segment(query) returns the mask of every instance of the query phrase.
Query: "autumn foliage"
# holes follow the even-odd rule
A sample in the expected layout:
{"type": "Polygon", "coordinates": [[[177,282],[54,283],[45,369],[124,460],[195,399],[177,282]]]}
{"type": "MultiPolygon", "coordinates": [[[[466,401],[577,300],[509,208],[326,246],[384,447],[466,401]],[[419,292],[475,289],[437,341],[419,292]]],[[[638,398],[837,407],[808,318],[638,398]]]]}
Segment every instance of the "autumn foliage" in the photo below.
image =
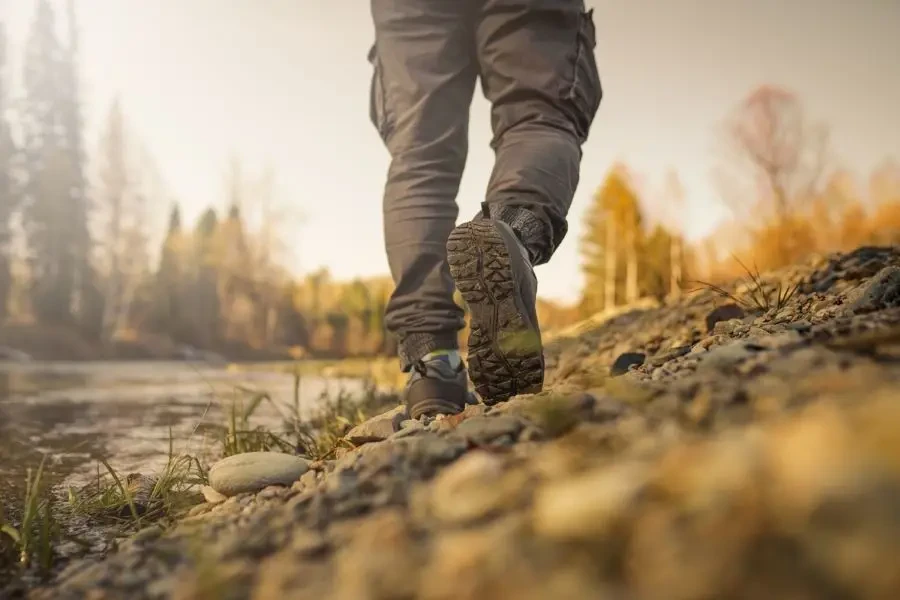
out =
{"type": "Polygon", "coordinates": [[[697,287],[696,280],[720,282],[744,275],[744,263],[764,271],[800,261],[812,254],[846,250],[865,244],[892,244],[900,242],[900,165],[888,159],[865,179],[833,162],[825,125],[809,120],[799,99],[788,90],[765,85],[751,92],[726,120],[721,133],[722,148],[715,175],[721,201],[733,215],[708,237],[686,241],[683,236],[689,224],[677,221],[685,200],[676,176],[671,174],[662,194],[640,188],[625,165],[614,166],[598,189],[587,212],[581,245],[584,279],[582,315],[632,302],[638,297],[674,295],[697,287]],[[647,213],[663,217],[652,225],[646,222],[647,213]]]}

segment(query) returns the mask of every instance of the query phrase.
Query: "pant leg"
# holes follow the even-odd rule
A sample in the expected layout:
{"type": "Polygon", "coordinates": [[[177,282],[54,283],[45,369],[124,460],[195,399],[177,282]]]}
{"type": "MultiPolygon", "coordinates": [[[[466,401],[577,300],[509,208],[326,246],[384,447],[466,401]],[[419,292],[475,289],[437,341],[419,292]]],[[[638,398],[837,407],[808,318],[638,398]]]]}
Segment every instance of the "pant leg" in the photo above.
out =
{"type": "Polygon", "coordinates": [[[582,151],[603,94],[594,53],[596,39],[592,11],[585,11],[584,0],[479,0],[480,13],[477,18],[476,41],[481,79],[485,95],[492,105],[493,147],[497,156],[487,191],[484,214],[512,224],[531,254],[535,265],[549,260],[567,232],[566,217],[578,184],[582,151]]]}
{"type": "Polygon", "coordinates": [[[384,231],[386,248],[395,289],[388,303],[385,318],[387,330],[397,336],[403,369],[432,350],[457,348],[457,333],[464,325],[463,311],[453,300],[454,285],[446,261],[446,241],[458,218],[456,198],[468,151],[468,117],[478,69],[474,51],[474,36],[471,3],[457,0],[371,0],[376,40],[370,58],[373,64],[371,116],[392,158],[384,191],[384,231]]]}

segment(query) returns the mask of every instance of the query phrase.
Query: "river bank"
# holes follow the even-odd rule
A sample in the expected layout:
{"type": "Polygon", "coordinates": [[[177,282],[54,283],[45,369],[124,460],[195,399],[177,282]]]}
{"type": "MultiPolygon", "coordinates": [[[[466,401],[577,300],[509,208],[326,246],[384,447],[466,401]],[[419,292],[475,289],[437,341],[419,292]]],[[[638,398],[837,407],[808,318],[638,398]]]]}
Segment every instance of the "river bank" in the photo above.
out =
{"type": "Polygon", "coordinates": [[[862,248],[850,253],[819,258],[726,290],[731,299],[709,289],[657,308],[632,311],[548,346],[546,391],[492,407],[472,405],[462,415],[426,422],[383,419],[350,434],[334,456],[308,463],[309,470],[291,485],[197,505],[172,528],[146,527],[101,560],[74,561],[47,588],[32,590],[32,598],[135,598],[374,599],[613,598],[644,600],[900,597],[900,290],[900,251],[893,248],[862,248]]]}

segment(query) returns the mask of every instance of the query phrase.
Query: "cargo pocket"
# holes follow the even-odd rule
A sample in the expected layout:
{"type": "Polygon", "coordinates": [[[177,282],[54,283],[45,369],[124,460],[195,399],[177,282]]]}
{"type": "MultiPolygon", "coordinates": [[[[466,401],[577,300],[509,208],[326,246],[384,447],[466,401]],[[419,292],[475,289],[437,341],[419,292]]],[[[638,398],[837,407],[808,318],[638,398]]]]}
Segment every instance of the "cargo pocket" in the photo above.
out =
{"type": "Polygon", "coordinates": [[[596,46],[596,32],[593,17],[593,9],[582,13],[579,21],[571,80],[566,96],[567,100],[572,103],[576,119],[577,130],[582,143],[586,140],[592,123],[597,112],[602,98],[602,89],[594,51],[596,46]]]}
{"type": "Polygon", "coordinates": [[[369,112],[371,121],[377,130],[382,139],[386,142],[388,133],[388,115],[386,107],[386,97],[383,77],[382,66],[377,53],[376,45],[374,43],[368,53],[368,59],[373,68],[370,89],[370,105],[369,112]]]}

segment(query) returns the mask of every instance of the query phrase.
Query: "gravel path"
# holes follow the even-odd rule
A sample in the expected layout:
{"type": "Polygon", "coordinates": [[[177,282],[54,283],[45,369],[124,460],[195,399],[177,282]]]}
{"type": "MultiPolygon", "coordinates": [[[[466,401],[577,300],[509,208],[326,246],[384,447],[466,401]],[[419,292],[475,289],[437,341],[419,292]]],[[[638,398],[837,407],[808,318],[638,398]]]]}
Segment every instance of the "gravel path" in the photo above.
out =
{"type": "Polygon", "coordinates": [[[900,249],[862,248],[850,253],[825,257],[766,276],[765,280],[799,287],[781,310],[750,312],[707,290],[662,307],[626,313],[578,337],[556,340],[547,351],[548,372],[546,391],[492,407],[470,406],[463,415],[426,423],[406,421],[398,432],[382,426],[357,437],[362,445],[333,461],[315,463],[296,483],[197,507],[172,530],[145,529],[101,561],[73,562],[50,587],[31,594],[37,599],[105,598],[402,599],[454,600],[608,598],[627,600],[788,599],[900,599],[900,249]]]}

